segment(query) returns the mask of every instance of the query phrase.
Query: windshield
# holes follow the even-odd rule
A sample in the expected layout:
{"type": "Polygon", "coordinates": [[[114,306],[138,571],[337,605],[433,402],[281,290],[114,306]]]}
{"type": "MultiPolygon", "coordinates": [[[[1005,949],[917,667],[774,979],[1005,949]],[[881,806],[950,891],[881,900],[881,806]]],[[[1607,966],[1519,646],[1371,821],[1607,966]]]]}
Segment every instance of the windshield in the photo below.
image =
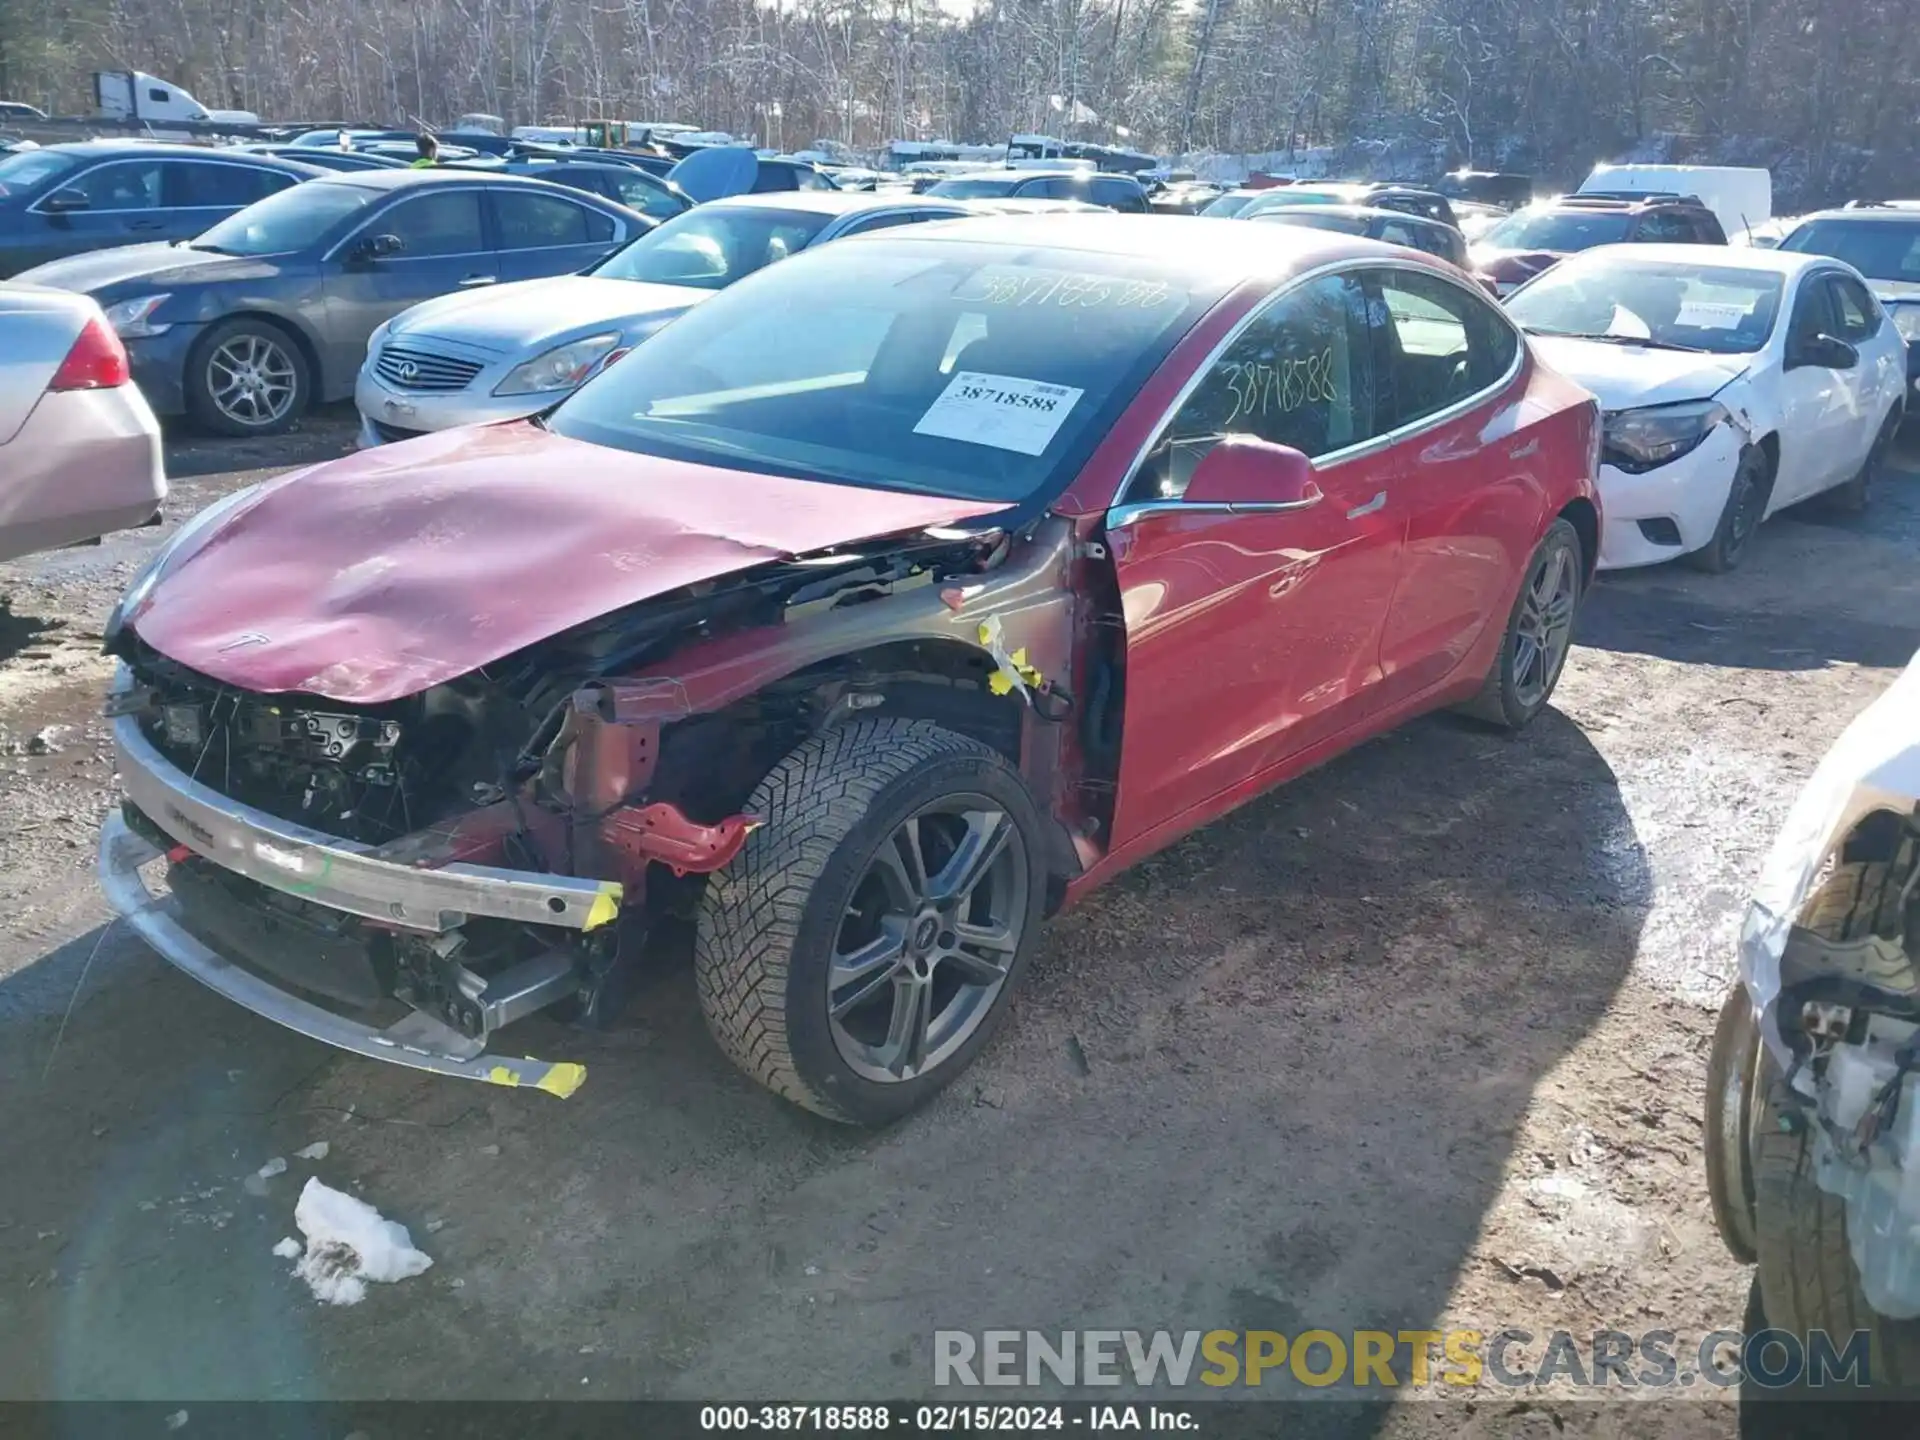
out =
{"type": "Polygon", "coordinates": [[[1517,292],[1507,304],[1511,317],[1531,333],[1613,339],[1725,354],[1749,353],[1763,348],[1772,332],[1782,295],[1783,279],[1777,273],[1733,267],[1598,259],[1589,263],[1565,262],[1517,292]]]}
{"type": "Polygon", "coordinates": [[[1159,264],[1128,257],[1037,252],[948,240],[889,238],[826,246],[697,307],[579,390],[547,422],[559,434],[630,451],[847,484],[1014,503],[1061,482],[1078,468],[1141,384],[1214,297],[1192,295],[1159,264]]]}
{"type": "Polygon", "coordinates": [[[1250,205],[1257,196],[1247,195],[1225,194],[1214,200],[1201,210],[1200,215],[1219,218],[1230,218],[1238,215],[1250,205]]]}
{"type": "Polygon", "coordinates": [[[957,198],[985,198],[1004,197],[1012,194],[1017,182],[1009,179],[991,178],[987,179],[961,179],[943,180],[929,188],[927,193],[936,197],[957,198]]]}
{"type": "Polygon", "coordinates": [[[1814,220],[1798,227],[1779,244],[1780,250],[1823,255],[1842,260],[1872,279],[1920,284],[1920,218],[1911,224],[1884,220],[1814,220]]]}
{"type": "Polygon", "coordinates": [[[188,248],[225,254],[256,256],[298,251],[326,234],[339,222],[378,200],[386,191],[354,184],[313,181],[284,190],[237,212],[196,237],[188,248]]]}
{"type": "Polygon", "coordinates": [[[1494,249],[1575,252],[1596,246],[1626,240],[1631,228],[1631,217],[1625,213],[1549,211],[1516,214],[1493,226],[1480,237],[1480,244],[1494,249]]]}
{"type": "Polygon", "coordinates": [[[670,219],[610,257],[592,273],[601,278],[679,285],[712,290],[724,289],[742,277],[802,250],[832,217],[825,214],[786,210],[701,206],[670,219]]]}
{"type": "Polygon", "coordinates": [[[69,153],[38,150],[18,152],[0,159],[0,200],[11,194],[24,194],[33,191],[52,178],[76,167],[80,161],[69,153]]]}

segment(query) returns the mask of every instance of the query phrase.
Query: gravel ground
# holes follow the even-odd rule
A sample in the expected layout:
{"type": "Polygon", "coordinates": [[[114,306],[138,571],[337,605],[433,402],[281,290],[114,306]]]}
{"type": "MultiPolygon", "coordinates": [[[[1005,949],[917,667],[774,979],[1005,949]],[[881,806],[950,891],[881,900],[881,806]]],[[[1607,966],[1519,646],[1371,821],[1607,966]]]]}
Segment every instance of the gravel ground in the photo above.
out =
{"type": "MultiPolygon", "coordinates": [[[[336,1054],[252,1017],[174,973],[109,920],[92,878],[92,844],[113,780],[98,711],[98,626],[159,530],[0,569],[0,950],[0,1397],[868,1397],[927,1393],[935,1328],[1097,1328],[1671,1329],[1690,1336],[1744,1322],[1750,1277],[1718,1244],[1703,1195],[1697,1130],[1712,1011],[1728,979],[1741,894],[1798,784],[1839,731],[1920,644],[1920,466],[1909,458],[1863,521],[1788,514],[1767,525],[1745,570],[1719,579],[1672,567],[1605,581],[1590,600],[1556,708],[1516,741],[1437,716],[1374,743],[1189,839],[1053,924],[1003,1034],[972,1072],[923,1114],[881,1136],[846,1133],[780,1103],[731,1070],[706,1037],[685,969],[655,975],[614,1033],[587,1037],[529,1022],[529,1049],[588,1063],[590,1082],[570,1101],[442,1081],[336,1054]],[[310,1172],[408,1222],[434,1268],[351,1309],[321,1309],[270,1253],[310,1172]],[[318,1139],[331,1151],[249,1191],[249,1173],[318,1139]]],[[[1355,1415],[1344,1434],[1623,1434],[1651,1408],[1479,1391],[1471,1400],[1355,1415]]],[[[175,444],[176,519],[252,478],[344,449],[350,423],[332,414],[282,442],[175,444]]],[[[1657,1434],[1740,1434],[1739,1397],[1703,1386],[1661,1413],[1657,1434]]]]}

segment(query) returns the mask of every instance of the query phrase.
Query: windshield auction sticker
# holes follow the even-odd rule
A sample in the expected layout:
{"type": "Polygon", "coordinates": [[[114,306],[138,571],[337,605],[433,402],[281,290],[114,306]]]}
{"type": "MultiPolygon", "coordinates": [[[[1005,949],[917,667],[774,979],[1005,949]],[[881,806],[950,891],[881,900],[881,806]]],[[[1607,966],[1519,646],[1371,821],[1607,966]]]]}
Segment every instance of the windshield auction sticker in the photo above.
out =
{"type": "Polygon", "coordinates": [[[1049,384],[1023,378],[960,370],[915,426],[915,434],[946,438],[1037,456],[1044,452],[1084,392],[1078,388],[1049,384]]]}

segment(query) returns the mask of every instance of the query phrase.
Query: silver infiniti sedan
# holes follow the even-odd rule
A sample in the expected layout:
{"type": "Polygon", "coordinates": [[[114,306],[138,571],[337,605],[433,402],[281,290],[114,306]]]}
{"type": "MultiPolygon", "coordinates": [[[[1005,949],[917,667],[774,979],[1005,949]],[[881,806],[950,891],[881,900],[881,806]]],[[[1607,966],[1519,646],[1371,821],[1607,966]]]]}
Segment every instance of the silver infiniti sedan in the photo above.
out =
{"type": "Polygon", "coordinates": [[[832,191],[794,191],[732,196],[702,204],[658,226],[585,273],[453,293],[415,306],[373,331],[355,389],[363,448],[467,424],[506,421],[537,413],[554,404],[599,369],[713,293],[754,271],[811,245],[903,224],[977,214],[972,203],[902,194],[832,191]]]}

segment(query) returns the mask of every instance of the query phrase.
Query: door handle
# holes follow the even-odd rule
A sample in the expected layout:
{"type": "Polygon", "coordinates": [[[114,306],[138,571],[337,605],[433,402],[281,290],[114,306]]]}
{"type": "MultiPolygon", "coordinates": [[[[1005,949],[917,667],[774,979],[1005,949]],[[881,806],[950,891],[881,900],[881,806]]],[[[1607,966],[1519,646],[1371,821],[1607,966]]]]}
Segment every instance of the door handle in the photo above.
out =
{"type": "Polygon", "coordinates": [[[1347,518],[1351,520],[1358,519],[1382,509],[1387,501],[1387,492],[1383,491],[1379,492],[1369,501],[1348,511],[1347,518]]]}
{"type": "Polygon", "coordinates": [[[471,288],[489,285],[496,283],[496,277],[491,275],[473,275],[462,278],[458,283],[459,288],[471,288]]]}
{"type": "Polygon", "coordinates": [[[1538,452],[1540,445],[1539,438],[1535,438],[1509,451],[1509,460],[1517,461],[1532,457],[1538,452]]]}
{"type": "Polygon", "coordinates": [[[135,220],[128,222],[128,229],[143,231],[161,230],[165,227],[163,222],[158,220],[135,220]]]}

